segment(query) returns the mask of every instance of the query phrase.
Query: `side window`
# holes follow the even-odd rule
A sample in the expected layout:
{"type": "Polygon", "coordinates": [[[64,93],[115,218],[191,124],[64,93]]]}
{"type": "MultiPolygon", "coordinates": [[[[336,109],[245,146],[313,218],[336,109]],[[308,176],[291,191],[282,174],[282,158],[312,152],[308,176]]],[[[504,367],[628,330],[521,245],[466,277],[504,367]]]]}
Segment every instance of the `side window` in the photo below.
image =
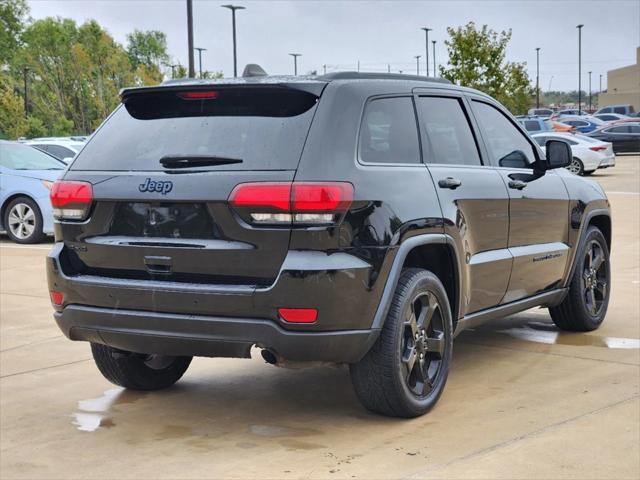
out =
{"type": "Polygon", "coordinates": [[[515,168],[525,168],[536,161],[534,149],[525,136],[514,126],[504,114],[496,108],[488,104],[474,100],[472,103],[477,120],[481,127],[492,164],[496,166],[515,168]]]}
{"type": "Polygon", "coordinates": [[[360,131],[359,146],[359,154],[362,161],[368,163],[380,163],[395,164],[420,163],[418,131],[413,102],[411,97],[378,98],[368,103],[366,107],[360,131]]]}
{"type": "Polygon", "coordinates": [[[460,99],[441,97],[420,97],[418,104],[428,140],[432,150],[433,158],[427,153],[426,163],[439,164],[462,165],[472,165],[479,166],[481,163],[476,142],[460,99]]]}
{"type": "Polygon", "coordinates": [[[619,114],[625,114],[626,112],[626,111],[625,107],[624,107],[620,106],[622,107],[617,107],[613,108],[613,112],[619,114]]]}
{"type": "Polygon", "coordinates": [[[58,159],[62,159],[68,157],[73,157],[75,156],[75,152],[65,147],[57,145],[50,145],[48,151],[58,159]]]}
{"type": "Polygon", "coordinates": [[[605,107],[607,108],[602,109],[602,113],[611,113],[612,111],[613,110],[609,107],[605,107]]]}
{"type": "Polygon", "coordinates": [[[632,125],[628,127],[630,128],[629,129],[630,133],[640,133],[640,126],[636,125],[632,125]]]}
{"type": "Polygon", "coordinates": [[[546,142],[548,139],[548,137],[536,136],[532,138],[536,141],[537,144],[542,147],[545,147],[546,143],[546,142]]]}
{"type": "Polygon", "coordinates": [[[533,121],[529,120],[524,122],[525,129],[528,131],[537,131],[541,130],[539,123],[537,121],[533,121]]]}
{"type": "Polygon", "coordinates": [[[614,127],[607,130],[608,133],[628,133],[629,131],[629,127],[627,126],[617,126],[619,127],[614,127]]]}

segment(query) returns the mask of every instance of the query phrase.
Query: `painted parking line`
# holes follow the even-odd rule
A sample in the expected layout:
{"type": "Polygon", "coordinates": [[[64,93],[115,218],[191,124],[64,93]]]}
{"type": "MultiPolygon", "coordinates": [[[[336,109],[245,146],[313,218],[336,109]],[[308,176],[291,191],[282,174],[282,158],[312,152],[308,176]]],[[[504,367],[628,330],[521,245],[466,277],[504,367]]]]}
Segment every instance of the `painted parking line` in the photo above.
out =
{"type": "Polygon", "coordinates": [[[0,244],[0,249],[4,248],[7,249],[26,249],[45,250],[49,250],[53,247],[49,246],[44,246],[24,245],[23,245],[0,244]]]}

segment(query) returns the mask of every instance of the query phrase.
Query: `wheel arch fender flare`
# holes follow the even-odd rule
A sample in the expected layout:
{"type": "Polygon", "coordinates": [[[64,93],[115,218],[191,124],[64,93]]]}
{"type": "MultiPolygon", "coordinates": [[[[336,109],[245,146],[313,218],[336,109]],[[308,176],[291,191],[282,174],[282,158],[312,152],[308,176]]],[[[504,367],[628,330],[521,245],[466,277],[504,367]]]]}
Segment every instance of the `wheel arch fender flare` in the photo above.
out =
{"type": "MultiPolygon", "coordinates": [[[[571,260],[571,264],[563,286],[568,286],[574,274],[578,259],[578,252],[584,241],[587,234],[588,228],[594,218],[599,217],[607,217],[611,223],[611,215],[608,209],[597,208],[589,211],[583,217],[578,238],[578,240],[573,248],[573,252],[571,260]]],[[[607,237],[607,232],[603,232],[603,236],[607,237]]],[[[609,250],[612,245],[608,245],[609,250]]],[[[613,241],[610,237],[608,240],[613,241]]]]}
{"type": "Polygon", "coordinates": [[[454,295],[455,300],[455,305],[451,305],[454,327],[457,319],[457,314],[460,310],[460,295],[462,283],[462,269],[460,264],[460,260],[454,240],[449,235],[435,233],[415,236],[403,241],[398,248],[388,275],[382,295],[375,313],[372,325],[372,329],[378,330],[382,328],[386,319],[403,267],[408,256],[413,249],[426,245],[441,245],[446,246],[451,249],[451,253],[453,257],[455,290],[454,295]]]}

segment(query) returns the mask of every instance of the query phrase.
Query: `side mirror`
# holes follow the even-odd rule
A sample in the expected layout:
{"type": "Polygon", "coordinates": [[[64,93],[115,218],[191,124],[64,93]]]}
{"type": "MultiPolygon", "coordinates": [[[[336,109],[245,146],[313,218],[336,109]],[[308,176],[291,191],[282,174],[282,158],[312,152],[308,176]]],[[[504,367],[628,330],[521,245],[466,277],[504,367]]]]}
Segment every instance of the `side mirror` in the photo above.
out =
{"type": "Polygon", "coordinates": [[[548,140],[545,145],[546,149],[546,160],[542,166],[544,170],[547,170],[566,167],[570,165],[572,160],[572,154],[570,145],[566,142],[557,140],[548,140]]]}

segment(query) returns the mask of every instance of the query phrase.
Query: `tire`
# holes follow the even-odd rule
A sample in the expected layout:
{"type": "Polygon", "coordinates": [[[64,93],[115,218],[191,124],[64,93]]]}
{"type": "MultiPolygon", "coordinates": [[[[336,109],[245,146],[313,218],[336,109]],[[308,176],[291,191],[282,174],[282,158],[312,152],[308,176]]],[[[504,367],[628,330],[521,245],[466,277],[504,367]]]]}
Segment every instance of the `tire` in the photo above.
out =
{"type": "Polygon", "coordinates": [[[36,202],[30,198],[25,196],[20,196],[12,200],[7,206],[4,213],[3,224],[6,231],[7,235],[13,242],[23,244],[33,244],[41,242],[44,238],[43,227],[43,220],[41,212],[36,202]]]}
{"type": "Polygon", "coordinates": [[[564,300],[557,306],[549,309],[551,317],[556,325],[563,330],[579,332],[591,331],[597,329],[604,320],[609,302],[611,277],[610,270],[609,252],[605,238],[601,231],[596,226],[590,226],[576,256],[576,264],[569,287],[569,291],[564,300]]]}
{"type": "Polygon", "coordinates": [[[128,389],[150,391],[163,389],[172,386],[184,375],[193,357],[173,357],[139,354],[123,351],[104,345],[92,343],[91,348],[94,360],[99,370],[106,379],[115,384],[128,389]]]}
{"type": "Polygon", "coordinates": [[[355,391],[361,403],[371,411],[389,416],[409,418],[425,414],[435,405],[443,391],[448,375],[452,352],[452,316],[446,292],[441,282],[433,273],[421,269],[411,268],[403,271],[398,283],[389,312],[379,337],[369,352],[357,363],[350,365],[350,372],[355,391]],[[415,337],[417,331],[418,342],[415,337]]]}
{"type": "Polygon", "coordinates": [[[584,165],[580,159],[576,157],[573,157],[571,163],[566,169],[575,174],[581,176],[584,174],[584,165]]]}
{"type": "Polygon", "coordinates": [[[583,171],[583,176],[589,176],[593,174],[594,172],[595,174],[595,170],[590,170],[592,171],[583,171]]]}

